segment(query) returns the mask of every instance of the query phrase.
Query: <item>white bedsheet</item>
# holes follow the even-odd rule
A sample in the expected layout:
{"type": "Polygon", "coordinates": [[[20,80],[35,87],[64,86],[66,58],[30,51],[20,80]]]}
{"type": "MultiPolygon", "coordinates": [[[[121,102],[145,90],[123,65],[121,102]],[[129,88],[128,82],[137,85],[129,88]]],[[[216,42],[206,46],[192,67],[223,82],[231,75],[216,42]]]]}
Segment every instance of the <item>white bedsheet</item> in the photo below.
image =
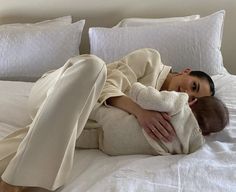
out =
{"type": "Polygon", "coordinates": [[[20,82],[14,81],[0,81],[0,139],[19,128],[23,127],[31,122],[31,120],[27,112],[27,101],[30,90],[33,84],[33,83],[20,82]]]}
{"type": "MultiPolygon", "coordinates": [[[[137,155],[110,157],[97,150],[76,150],[75,155],[74,167],[70,179],[65,186],[57,190],[57,192],[152,192],[200,192],[236,192],[236,94],[236,76],[228,75],[223,76],[214,76],[217,91],[215,95],[224,100],[229,109],[230,115],[230,123],[225,130],[217,134],[207,137],[207,143],[201,150],[189,155],[155,156],[137,155]]],[[[32,83],[0,81],[0,134],[2,137],[13,130],[30,123],[30,119],[27,113],[27,99],[32,83]]],[[[44,192],[47,190],[35,189],[30,189],[29,192],[44,192]]]]}

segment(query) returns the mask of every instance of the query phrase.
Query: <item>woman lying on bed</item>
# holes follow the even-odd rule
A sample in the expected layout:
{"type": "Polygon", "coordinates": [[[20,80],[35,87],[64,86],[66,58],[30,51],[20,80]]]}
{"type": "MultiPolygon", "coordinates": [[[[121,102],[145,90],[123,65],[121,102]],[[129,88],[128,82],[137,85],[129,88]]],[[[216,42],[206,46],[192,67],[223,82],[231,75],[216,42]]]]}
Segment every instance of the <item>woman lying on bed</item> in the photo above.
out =
{"type": "Polygon", "coordinates": [[[163,65],[159,54],[156,50],[150,49],[143,49],[132,52],[122,59],[107,66],[107,70],[104,62],[95,56],[89,55],[84,55],[72,58],[62,67],[54,72],[49,72],[41,77],[32,89],[29,100],[30,114],[33,120],[29,126],[14,133],[8,136],[0,142],[0,165],[2,176],[2,181],[0,187],[0,192],[22,191],[24,187],[17,187],[15,186],[39,187],[54,190],[63,185],[68,177],[72,167],[74,150],[76,140],[81,133],[93,107],[98,100],[100,104],[111,105],[119,108],[134,115],[139,123],[144,129],[148,135],[167,142],[172,141],[175,136],[175,132],[170,122],[170,118],[167,114],[143,109],[136,103],[126,95],[133,83],[139,82],[147,86],[151,86],[158,90],[164,90],[182,92],[186,92],[189,96],[190,101],[195,98],[214,95],[214,84],[210,77],[206,75],[202,76],[195,72],[187,69],[179,73],[171,73],[171,67],[163,65]]]}

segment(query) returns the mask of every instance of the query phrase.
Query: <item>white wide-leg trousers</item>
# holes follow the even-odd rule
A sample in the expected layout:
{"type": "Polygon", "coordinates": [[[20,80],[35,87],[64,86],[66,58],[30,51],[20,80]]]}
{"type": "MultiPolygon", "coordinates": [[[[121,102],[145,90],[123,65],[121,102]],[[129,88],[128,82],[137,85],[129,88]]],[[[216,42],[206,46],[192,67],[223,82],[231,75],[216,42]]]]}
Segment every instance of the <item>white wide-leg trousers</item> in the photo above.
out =
{"type": "Polygon", "coordinates": [[[106,67],[104,62],[96,56],[90,55],[81,55],[68,60],[64,66],[53,72],[45,74],[42,78],[37,81],[32,89],[29,100],[29,106],[30,114],[33,120],[30,126],[19,130],[0,141],[0,171],[2,171],[2,180],[10,184],[20,186],[31,186],[45,188],[50,190],[54,190],[63,185],[66,181],[70,173],[72,166],[76,140],[81,133],[92,109],[97,101],[106,79],[106,67]]]}

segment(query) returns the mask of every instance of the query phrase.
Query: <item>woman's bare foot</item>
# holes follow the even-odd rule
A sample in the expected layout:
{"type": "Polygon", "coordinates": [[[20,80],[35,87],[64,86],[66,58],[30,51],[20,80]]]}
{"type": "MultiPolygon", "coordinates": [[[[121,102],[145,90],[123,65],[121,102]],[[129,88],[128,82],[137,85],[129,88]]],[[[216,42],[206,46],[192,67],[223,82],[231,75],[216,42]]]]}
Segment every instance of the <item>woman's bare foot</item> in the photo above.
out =
{"type": "Polygon", "coordinates": [[[0,183],[0,192],[24,192],[22,191],[26,188],[24,187],[18,186],[14,186],[7,183],[1,180],[0,183]]]}

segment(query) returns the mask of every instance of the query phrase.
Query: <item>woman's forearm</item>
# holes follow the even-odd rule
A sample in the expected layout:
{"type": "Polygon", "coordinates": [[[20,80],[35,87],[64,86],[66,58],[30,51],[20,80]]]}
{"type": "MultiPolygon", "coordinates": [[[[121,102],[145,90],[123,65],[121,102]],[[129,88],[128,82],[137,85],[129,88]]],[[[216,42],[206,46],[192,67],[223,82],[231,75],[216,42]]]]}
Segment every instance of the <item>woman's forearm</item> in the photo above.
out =
{"type": "Polygon", "coordinates": [[[141,114],[143,109],[136,103],[130,98],[127,96],[119,96],[115,97],[112,97],[107,99],[106,102],[107,104],[121,109],[129,113],[134,115],[136,118],[141,114]]]}

